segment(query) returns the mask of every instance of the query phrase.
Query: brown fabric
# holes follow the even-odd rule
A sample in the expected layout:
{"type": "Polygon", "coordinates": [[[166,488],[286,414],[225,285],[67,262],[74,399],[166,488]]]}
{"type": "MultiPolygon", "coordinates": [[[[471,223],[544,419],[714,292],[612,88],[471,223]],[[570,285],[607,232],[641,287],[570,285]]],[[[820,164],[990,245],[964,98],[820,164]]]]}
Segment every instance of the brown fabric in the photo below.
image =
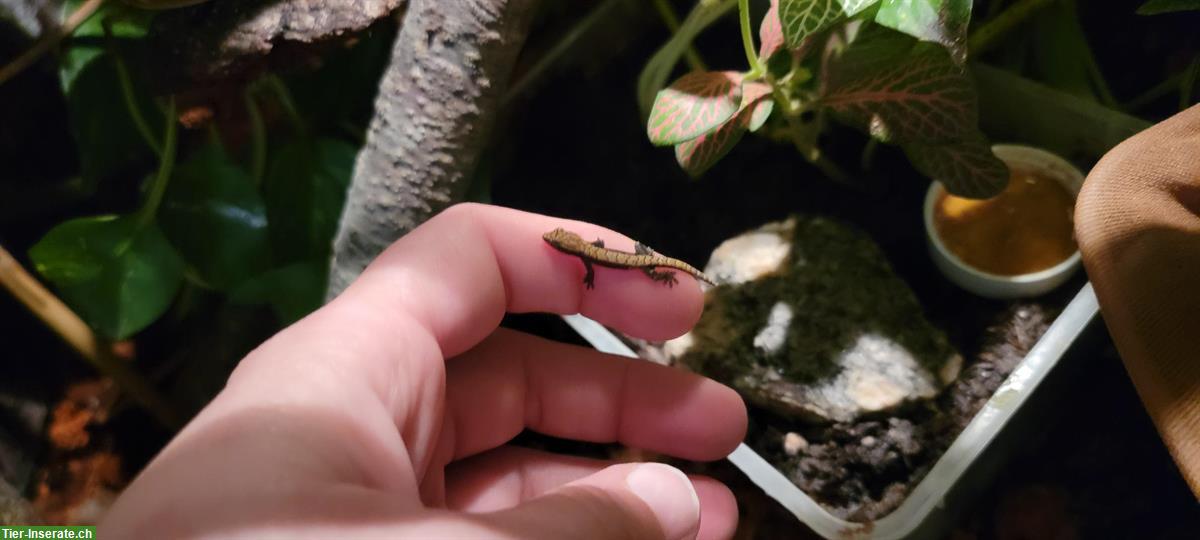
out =
{"type": "Polygon", "coordinates": [[[1094,286],[1105,321],[1142,400],[1191,489],[1200,496],[1200,104],[1132,137],[1108,153],[1089,174],[1076,206],[1076,233],[1087,272],[1094,286]]]}

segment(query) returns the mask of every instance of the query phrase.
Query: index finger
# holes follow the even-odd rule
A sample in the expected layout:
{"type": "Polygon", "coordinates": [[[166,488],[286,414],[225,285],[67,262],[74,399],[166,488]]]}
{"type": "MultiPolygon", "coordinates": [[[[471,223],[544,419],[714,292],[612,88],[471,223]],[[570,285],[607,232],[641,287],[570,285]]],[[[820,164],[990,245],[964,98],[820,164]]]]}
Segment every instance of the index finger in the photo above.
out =
{"type": "Polygon", "coordinates": [[[634,242],[626,236],[592,224],[486,205],[462,204],[447,209],[393,244],[342,295],[384,310],[400,309],[425,327],[436,338],[444,356],[454,356],[474,346],[495,329],[505,312],[548,312],[562,314],[579,313],[633,336],[651,340],[664,340],[683,334],[696,323],[702,310],[702,293],[689,277],[684,277],[676,287],[667,287],[636,271],[596,267],[595,289],[586,289],[583,283],[584,267],[579,258],[557,251],[543,241],[542,234],[559,227],[578,233],[585,239],[602,239],[609,248],[632,252],[634,242]]]}

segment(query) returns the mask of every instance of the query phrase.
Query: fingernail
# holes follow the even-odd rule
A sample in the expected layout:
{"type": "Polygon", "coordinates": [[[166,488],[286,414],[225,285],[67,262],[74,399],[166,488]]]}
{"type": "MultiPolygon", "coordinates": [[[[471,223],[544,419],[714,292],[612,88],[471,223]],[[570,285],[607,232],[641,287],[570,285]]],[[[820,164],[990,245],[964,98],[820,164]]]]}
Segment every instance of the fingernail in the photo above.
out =
{"type": "Polygon", "coordinates": [[[685,474],[673,467],[657,463],[648,463],[637,466],[626,478],[626,482],[632,492],[640,498],[651,508],[668,539],[676,539],[693,538],[699,529],[700,509],[699,499],[690,481],[685,474]]]}

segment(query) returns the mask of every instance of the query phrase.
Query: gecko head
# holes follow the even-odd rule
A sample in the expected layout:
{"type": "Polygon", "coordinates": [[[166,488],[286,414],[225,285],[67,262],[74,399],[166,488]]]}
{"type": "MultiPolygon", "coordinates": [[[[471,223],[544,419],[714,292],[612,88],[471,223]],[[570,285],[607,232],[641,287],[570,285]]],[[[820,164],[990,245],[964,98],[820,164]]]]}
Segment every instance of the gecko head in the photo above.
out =
{"type": "Polygon", "coordinates": [[[548,243],[554,246],[561,246],[570,242],[573,237],[577,237],[576,234],[561,228],[555,228],[555,229],[544,234],[543,239],[548,243]]]}

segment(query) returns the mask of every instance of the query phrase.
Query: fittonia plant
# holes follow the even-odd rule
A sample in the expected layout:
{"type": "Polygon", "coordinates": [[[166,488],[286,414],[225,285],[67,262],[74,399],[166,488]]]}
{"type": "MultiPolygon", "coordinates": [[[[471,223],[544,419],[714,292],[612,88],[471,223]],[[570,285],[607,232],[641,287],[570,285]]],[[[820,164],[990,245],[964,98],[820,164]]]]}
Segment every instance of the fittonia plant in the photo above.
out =
{"type": "MultiPolygon", "coordinates": [[[[807,159],[818,161],[817,135],[830,117],[858,128],[880,142],[899,145],[919,172],[943,182],[952,194],[981,199],[996,195],[1006,186],[1009,174],[1004,164],[992,155],[986,138],[978,129],[977,95],[963,65],[966,55],[966,35],[972,0],[773,0],[761,23],[757,51],[751,35],[748,0],[737,0],[743,40],[749,67],[747,71],[692,71],[656,93],[649,111],[648,134],[652,144],[674,147],[678,162],[690,175],[700,176],[730,150],[746,132],[768,130],[788,138],[807,159]]],[[[696,33],[730,7],[734,0],[701,0],[675,36],[648,64],[639,82],[647,102],[645,88],[658,89],[696,33]]]]}

